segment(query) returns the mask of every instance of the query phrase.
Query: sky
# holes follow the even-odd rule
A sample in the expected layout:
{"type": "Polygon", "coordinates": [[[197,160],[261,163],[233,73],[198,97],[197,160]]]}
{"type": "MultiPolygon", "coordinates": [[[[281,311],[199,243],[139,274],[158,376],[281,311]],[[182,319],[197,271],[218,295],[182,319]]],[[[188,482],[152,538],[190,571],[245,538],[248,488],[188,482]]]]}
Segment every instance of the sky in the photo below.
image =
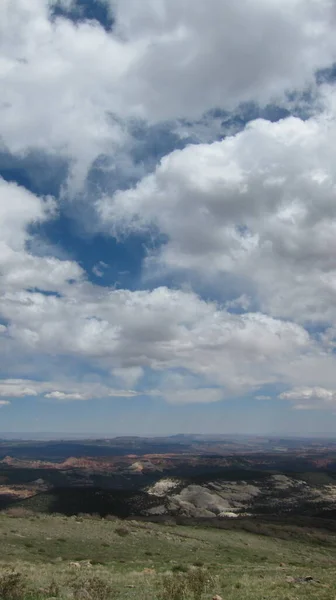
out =
{"type": "Polygon", "coordinates": [[[0,0],[0,432],[114,435],[163,435],[179,433],[238,433],[276,435],[336,435],[336,2],[332,0],[80,0],[0,0]]]}

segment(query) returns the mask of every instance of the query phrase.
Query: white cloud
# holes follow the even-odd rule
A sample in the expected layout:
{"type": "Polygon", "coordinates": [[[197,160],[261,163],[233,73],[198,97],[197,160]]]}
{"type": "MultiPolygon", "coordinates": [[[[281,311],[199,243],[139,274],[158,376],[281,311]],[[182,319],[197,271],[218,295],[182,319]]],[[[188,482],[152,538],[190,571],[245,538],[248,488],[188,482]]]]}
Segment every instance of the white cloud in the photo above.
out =
{"type": "Polygon", "coordinates": [[[200,0],[110,0],[116,20],[115,30],[107,33],[98,23],[86,22],[75,24],[65,18],[50,20],[50,8],[56,1],[34,0],[2,0],[0,7],[0,76],[2,95],[0,110],[0,134],[3,146],[15,154],[22,154],[33,148],[72,159],[72,182],[76,189],[81,184],[89,167],[99,154],[114,155],[117,150],[128,144],[127,121],[137,117],[156,122],[185,117],[191,119],[214,107],[229,109],[249,100],[266,103],[275,98],[283,98],[286,90],[301,89],[312,83],[316,69],[329,66],[336,59],[335,22],[335,4],[329,0],[248,0],[232,3],[221,0],[212,0],[211,10],[200,0]]]}
{"type": "Polygon", "coordinates": [[[38,288],[44,290],[59,292],[64,288],[69,287],[69,280],[80,280],[82,276],[82,269],[74,262],[48,257],[42,257],[31,255],[27,249],[27,244],[30,240],[32,235],[28,233],[28,227],[34,224],[43,222],[53,217],[55,213],[55,204],[51,198],[39,198],[24,188],[13,183],[8,183],[0,178],[0,266],[1,272],[0,291],[9,295],[13,292],[27,288],[38,288]]]}
{"type": "MultiPolygon", "coordinates": [[[[0,180],[0,281],[1,348],[11,369],[21,377],[20,356],[37,361],[30,378],[0,380],[0,397],[40,396],[55,401],[132,397],[145,393],[179,404],[215,402],[252,392],[256,394],[264,385],[281,384],[291,389],[280,396],[298,406],[333,406],[336,386],[335,365],[336,220],[335,189],[336,94],[332,86],[324,86],[319,95],[321,114],[304,121],[293,117],[274,123],[258,119],[238,134],[215,143],[193,145],[164,157],[157,169],[133,188],[97,202],[102,230],[114,234],[157,229],[168,240],[157,253],[148,257],[146,269],[194,273],[203,283],[212,278],[226,294],[223,304],[207,301],[191,291],[174,290],[164,286],[133,291],[92,285],[77,262],[35,253],[31,225],[45,222],[58,214],[55,199],[38,197],[19,186],[0,180]],[[104,372],[101,383],[71,381],[56,377],[36,382],[36,365],[42,355],[45,362],[75,360],[104,372]],[[324,335],[310,336],[305,326],[322,321],[329,325],[324,335]],[[230,277],[239,280],[239,297],[230,296],[230,277]],[[139,391],[149,373],[154,388],[139,391]],[[245,314],[231,314],[234,308],[245,314]]],[[[129,142],[128,122],[140,117],[150,123],[183,118],[190,120],[215,107],[229,109],[249,100],[267,104],[275,98],[284,103],[287,90],[302,90],[313,83],[315,71],[336,61],[335,3],[329,0],[243,0],[239,2],[212,1],[211,11],[201,0],[110,0],[116,17],[116,29],[108,33],[96,23],[74,24],[65,19],[49,19],[52,0],[2,0],[0,7],[0,148],[20,156],[33,149],[71,159],[73,190],[78,189],[97,155],[126,156],[129,142]]],[[[106,266],[102,261],[91,269],[100,278],[106,266]]]]}
{"type": "Polygon", "coordinates": [[[334,60],[336,47],[333,30],[336,15],[334,3],[327,0],[250,0],[232,3],[221,0],[212,0],[211,10],[200,0],[145,0],[140,3],[135,0],[117,0],[112,3],[116,10],[117,28],[127,43],[141,43],[141,51],[136,61],[132,62],[128,74],[129,81],[124,93],[129,102],[136,99],[143,114],[159,119],[166,119],[184,116],[192,118],[213,107],[231,108],[242,102],[252,100],[265,103],[291,89],[301,89],[313,81],[313,73],[324,65],[328,65],[334,60]]]}
{"type": "Polygon", "coordinates": [[[0,397],[11,397],[16,398],[28,396],[36,396],[37,392],[35,388],[31,386],[29,381],[12,379],[13,380],[8,380],[0,381],[0,397]]]}
{"type": "Polygon", "coordinates": [[[161,370],[181,367],[214,379],[232,391],[244,390],[250,385],[259,385],[273,379],[275,375],[272,370],[276,364],[309,347],[309,336],[302,328],[292,323],[276,320],[261,314],[232,315],[214,304],[200,300],[195,294],[158,288],[151,292],[145,291],[132,292],[125,290],[103,291],[87,284],[72,287],[69,294],[64,293],[61,298],[29,292],[19,292],[11,296],[6,293],[0,303],[1,312],[9,322],[9,334],[24,348],[37,352],[78,356],[97,361],[111,369],[117,369],[116,374],[137,377],[143,367],[161,370]]]}
{"type": "Polygon", "coordinates": [[[33,223],[42,222],[49,218],[53,215],[55,207],[52,198],[41,199],[34,195],[24,188],[19,186],[14,183],[9,183],[5,181],[0,176],[0,231],[1,243],[10,244],[11,248],[16,251],[22,251],[26,242],[29,237],[27,231],[27,226],[33,223]]]}
{"type": "Polygon", "coordinates": [[[116,192],[113,197],[100,200],[98,205],[103,225],[113,233],[135,230],[148,231],[154,226],[167,236],[168,242],[147,260],[148,271],[163,270],[192,270],[205,282],[210,276],[227,288],[227,274],[241,279],[242,296],[234,302],[246,307],[252,291],[262,311],[272,315],[301,321],[333,321],[336,317],[335,304],[336,276],[335,255],[336,223],[335,198],[336,180],[335,156],[333,152],[336,128],[335,90],[329,88],[327,109],[322,113],[305,121],[292,117],[273,123],[263,120],[252,121],[241,133],[212,144],[193,145],[164,157],[154,173],[145,177],[134,189],[116,192]]]}
{"type": "MultiPolygon", "coordinates": [[[[106,371],[106,382],[98,383],[53,380],[38,382],[33,379],[8,379],[0,382],[0,397],[44,396],[57,400],[75,400],[110,397],[132,397],[138,395],[158,395],[174,403],[211,402],[257,390],[265,384],[297,385],[298,378],[311,377],[311,385],[321,385],[321,378],[335,380],[334,358],[331,352],[332,329],[321,341],[314,341],[302,326],[258,312],[231,314],[225,306],[203,300],[191,291],[173,290],[163,286],[152,290],[133,291],[105,288],[91,284],[76,263],[64,260],[32,256],[26,248],[27,229],[32,220],[50,218],[49,204],[16,186],[1,182],[0,207],[9,200],[6,214],[8,230],[12,225],[11,211],[21,214],[11,232],[4,232],[6,253],[2,255],[4,282],[0,288],[0,313],[6,324],[5,344],[7,361],[21,370],[20,355],[48,359],[55,357],[81,359],[106,371]],[[147,371],[157,374],[153,389],[134,390],[147,371]],[[13,256],[20,255],[20,262],[11,260],[13,256]],[[186,374],[177,376],[175,370],[182,370],[186,374]],[[36,290],[38,285],[45,293],[36,290]]],[[[237,305],[248,306],[243,295],[237,305]]]]}
{"type": "Polygon", "coordinates": [[[10,401],[0,400],[0,408],[4,406],[10,405],[11,404],[10,401]]]}
{"type": "Polygon", "coordinates": [[[102,261],[100,261],[95,265],[93,266],[92,271],[97,277],[103,277],[105,271],[107,267],[108,269],[108,264],[102,261]]]}
{"type": "Polygon", "coordinates": [[[287,400],[293,403],[293,407],[297,410],[311,410],[318,409],[335,410],[336,406],[336,391],[320,387],[299,387],[280,394],[279,398],[283,400],[287,400]]]}
{"type": "Polygon", "coordinates": [[[126,70],[134,50],[111,37],[97,24],[82,23],[78,27],[65,19],[49,20],[49,3],[42,0],[19,0],[15,5],[9,0],[4,0],[0,6],[0,40],[1,65],[0,73],[2,93],[0,134],[4,145],[13,153],[19,154],[33,148],[68,157],[77,162],[72,173],[76,183],[81,181],[91,163],[99,154],[113,150],[126,139],[123,130],[113,116],[119,105],[117,90],[121,75],[126,70]]]}
{"type": "MultiPolygon", "coordinates": [[[[32,218],[47,218],[43,211],[44,201],[27,194],[28,201],[33,202],[34,210],[15,226],[19,236],[7,236],[6,251],[2,257],[4,275],[0,299],[0,311],[7,324],[5,344],[17,354],[17,349],[30,355],[79,357],[97,364],[111,372],[116,381],[132,386],[138,382],[145,368],[164,373],[167,369],[183,368],[222,387],[222,391],[202,392],[204,396],[193,394],[197,402],[202,396],[205,401],[217,394],[223,395],[240,393],[252,386],[258,386],[276,379],[277,365],[309,347],[309,337],[304,329],[292,323],[277,320],[258,313],[232,315],[224,308],[202,300],[195,293],[170,290],[163,287],[148,291],[117,290],[95,286],[86,281],[76,263],[30,255],[25,246],[28,226],[32,218]]],[[[0,389],[0,394],[14,397],[46,393],[59,398],[74,397],[131,396],[137,392],[119,389],[63,389],[57,385],[51,389],[42,384],[14,380],[5,382],[0,389]]],[[[26,190],[3,183],[3,194],[0,199],[4,204],[13,192],[24,203],[26,199],[26,190]]],[[[21,210],[21,204],[9,203],[8,213],[21,210]]],[[[174,389],[174,397],[183,401],[185,395],[174,389]]],[[[166,387],[163,391],[168,399],[170,390],[166,387]]]]}
{"type": "MultiPolygon", "coordinates": [[[[102,386],[35,383],[28,380],[6,380],[0,387],[1,397],[19,397],[49,394],[49,398],[68,400],[104,397],[131,397],[141,392],[122,388],[136,386],[146,369],[159,375],[159,384],[141,393],[161,395],[170,402],[208,402],[246,393],[268,384],[300,385],[309,378],[312,386],[322,385],[322,377],[333,385],[335,369],[332,352],[333,328],[319,341],[312,340],[303,326],[258,312],[233,315],[223,306],[203,300],[194,293],[161,287],[151,290],[134,291],[103,288],[89,283],[76,262],[31,255],[27,249],[28,227],[33,222],[52,218],[53,202],[36,197],[18,186],[0,181],[0,210],[4,216],[0,226],[2,241],[2,280],[0,288],[0,313],[6,324],[6,355],[13,365],[18,355],[80,358],[112,374],[112,384],[102,386]],[[183,368],[192,379],[173,383],[164,373],[183,368]]],[[[179,184],[174,199],[174,217],[170,230],[172,244],[185,229],[185,243],[191,257],[188,227],[199,240],[198,262],[202,265],[202,233],[208,217],[203,215],[203,229],[198,226],[197,206],[211,209],[217,216],[216,226],[223,232],[230,222],[244,222],[239,215],[245,215],[250,227],[258,225],[260,215],[264,213],[264,219],[255,236],[274,231],[274,222],[287,223],[290,230],[292,219],[283,216],[288,196],[283,189],[272,197],[268,208],[269,190],[264,191],[260,181],[269,181],[277,187],[280,167],[287,157],[289,190],[295,190],[299,199],[297,182],[302,182],[301,170],[297,176],[295,160],[300,148],[305,161],[312,165],[312,133],[320,160],[323,146],[319,146],[322,124],[314,121],[305,123],[291,120],[273,125],[257,122],[243,134],[225,142],[195,149],[212,157],[207,170],[185,169],[185,156],[194,159],[194,148],[169,156],[151,179],[163,177],[160,204],[162,223],[170,224],[171,210],[168,200],[170,175],[177,171],[179,184]],[[263,177],[252,171],[250,152],[244,153],[256,139],[264,148],[260,158],[255,144],[254,155],[255,164],[264,165],[262,157],[278,151],[278,162],[272,161],[271,173],[261,169],[263,177]],[[234,155],[238,166],[222,173],[223,156],[234,155]],[[236,190],[237,173],[243,173],[243,190],[240,198],[236,190]],[[188,184],[194,203],[192,214],[188,203],[188,184]],[[284,151],[282,146],[289,137],[293,146],[284,151]],[[232,190],[227,196],[222,193],[226,185],[232,190]],[[186,220],[183,201],[187,201],[186,220]]],[[[248,277],[260,278],[260,273],[273,273],[271,281],[280,280],[278,264],[290,267],[309,279],[312,271],[299,271],[302,259],[295,245],[293,257],[287,253],[285,263],[275,252],[268,271],[263,271],[263,256],[260,250],[259,262],[244,271],[244,260],[232,255],[230,259],[248,277]]],[[[330,183],[316,179],[315,172],[306,170],[311,198],[318,184],[320,203],[329,214],[328,226],[332,226],[333,206],[330,200],[330,183]]],[[[306,196],[301,196],[312,247],[322,233],[315,229],[320,218],[311,203],[305,204],[306,196]]],[[[230,255],[230,244],[218,237],[218,258],[230,255]],[[228,249],[223,255],[222,242],[228,249]]],[[[328,265],[329,257],[322,246],[316,257],[315,271],[325,257],[328,265]]],[[[136,191],[125,194],[125,200],[148,186],[145,180],[136,191]]],[[[247,307],[247,299],[243,294],[235,304],[247,307]]],[[[148,206],[144,203],[143,217],[148,217],[148,206]]],[[[269,292],[266,283],[260,292],[269,292]]],[[[298,238],[306,248],[302,233],[298,238]]],[[[216,237],[215,218],[212,237],[216,237]]],[[[289,285],[283,279],[283,290],[289,285]]],[[[322,293],[318,287],[312,294],[322,293]]],[[[149,207],[153,198],[148,195],[149,207]]]]}
{"type": "Polygon", "coordinates": [[[79,393],[69,393],[57,391],[56,391],[48,393],[44,395],[46,396],[44,397],[57,400],[82,400],[86,399],[84,395],[79,393]]]}
{"type": "Polygon", "coordinates": [[[84,400],[113,397],[122,398],[133,397],[139,394],[135,391],[108,387],[99,383],[86,382],[84,383],[64,380],[62,381],[43,381],[19,379],[0,379],[0,397],[5,397],[20,398],[34,396],[43,396],[48,399],[63,401],[80,400],[84,400]]]}

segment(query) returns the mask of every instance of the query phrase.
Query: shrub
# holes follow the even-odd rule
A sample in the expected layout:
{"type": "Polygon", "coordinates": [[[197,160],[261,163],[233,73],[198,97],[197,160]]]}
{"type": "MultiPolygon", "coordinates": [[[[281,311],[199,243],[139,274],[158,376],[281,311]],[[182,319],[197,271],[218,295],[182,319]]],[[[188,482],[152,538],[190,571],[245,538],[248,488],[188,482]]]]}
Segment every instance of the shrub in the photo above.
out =
{"type": "MultiPolygon", "coordinates": [[[[43,597],[48,598],[60,598],[61,594],[61,591],[59,586],[55,580],[52,580],[47,587],[42,590],[41,590],[43,594],[43,597]]],[[[35,600],[35,596],[34,599],[35,600]]]]}
{"type": "Polygon", "coordinates": [[[202,596],[213,583],[212,578],[208,571],[204,568],[191,568],[185,573],[179,572],[164,576],[161,581],[161,586],[159,592],[159,596],[160,600],[186,600],[191,597],[194,600],[201,600],[202,596]]]}
{"type": "Polygon", "coordinates": [[[27,586],[27,582],[22,574],[14,570],[9,570],[0,574],[0,596],[1,600],[22,600],[26,597],[28,593],[27,586]]]}
{"type": "Polygon", "coordinates": [[[76,515],[74,515],[70,518],[72,518],[78,522],[82,522],[86,520],[101,520],[101,517],[99,513],[83,513],[81,512],[76,515]]]}
{"type": "Polygon", "coordinates": [[[115,528],[115,533],[121,537],[123,537],[127,536],[130,532],[128,528],[124,526],[119,526],[115,528]]]}
{"type": "Polygon", "coordinates": [[[159,600],[185,600],[187,593],[187,586],[185,577],[181,574],[176,575],[167,575],[162,578],[161,583],[161,587],[159,591],[159,600]]]}
{"type": "Polygon", "coordinates": [[[188,572],[188,568],[186,566],[178,564],[174,564],[171,569],[173,573],[179,573],[177,572],[184,573],[188,572]]]}
{"type": "Polygon", "coordinates": [[[109,583],[100,578],[96,576],[92,578],[85,581],[78,581],[73,584],[72,588],[74,600],[111,600],[113,592],[109,583]]]}
{"type": "Polygon", "coordinates": [[[87,513],[84,518],[87,520],[91,520],[100,521],[102,518],[100,514],[98,513],[87,513]]]}
{"type": "Polygon", "coordinates": [[[212,583],[212,579],[208,571],[204,568],[194,568],[189,570],[186,576],[188,588],[191,594],[195,600],[201,600],[202,595],[212,583]]]}

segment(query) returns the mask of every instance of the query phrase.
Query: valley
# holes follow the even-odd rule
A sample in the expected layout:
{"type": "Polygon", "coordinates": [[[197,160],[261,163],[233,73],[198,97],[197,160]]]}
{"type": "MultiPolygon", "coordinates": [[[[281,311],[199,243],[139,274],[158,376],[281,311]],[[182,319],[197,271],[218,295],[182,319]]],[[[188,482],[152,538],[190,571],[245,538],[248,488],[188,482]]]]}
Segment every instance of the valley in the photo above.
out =
{"type": "Polygon", "coordinates": [[[336,468],[336,449],[333,441],[320,440],[212,439],[185,437],[181,439],[120,438],[108,440],[46,441],[3,440],[0,444],[0,532],[2,543],[0,562],[0,596],[9,599],[121,600],[203,600],[213,598],[231,600],[269,600],[328,599],[335,598],[336,468]]]}
{"type": "Polygon", "coordinates": [[[174,436],[170,438],[121,438],[101,440],[33,442],[3,440],[0,445],[0,509],[22,506],[30,510],[70,515],[83,513],[115,516],[123,518],[140,517],[155,520],[176,519],[216,519],[298,515],[307,517],[332,518],[336,512],[336,448],[333,440],[267,439],[261,438],[231,439],[196,436],[174,436]]]}

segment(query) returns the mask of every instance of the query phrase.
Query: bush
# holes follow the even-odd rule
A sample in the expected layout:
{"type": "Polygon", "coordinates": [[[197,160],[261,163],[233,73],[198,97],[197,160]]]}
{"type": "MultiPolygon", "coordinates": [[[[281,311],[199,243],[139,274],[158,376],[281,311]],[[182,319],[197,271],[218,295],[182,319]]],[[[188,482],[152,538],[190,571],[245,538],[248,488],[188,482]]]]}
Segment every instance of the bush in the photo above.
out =
{"type": "MultiPolygon", "coordinates": [[[[60,598],[61,595],[61,591],[59,586],[55,580],[52,580],[48,585],[47,587],[42,590],[43,596],[44,597],[48,599],[49,598],[60,598]]],[[[35,596],[34,595],[34,600],[35,600],[35,596]]]]}
{"type": "Polygon", "coordinates": [[[79,582],[80,581],[75,582],[72,587],[73,595],[74,600],[111,600],[112,596],[112,591],[111,587],[107,582],[102,579],[98,577],[94,577],[88,580],[79,582]]]}
{"type": "Polygon", "coordinates": [[[14,570],[9,570],[0,574],[0,596],[1,600],[22,600],[28,595],[27,584],[26,580],[22,574],[14,570]]]}
{"type": "Polygon", "coordinates": [[[179,573],[177,572],[184,573],[188,572],[188,568],[186,566],[178,564],[176,564],[172,566],[171,571],[174,573],[179,573]]]}
{"type": "Polygon", "coordinates": [[[191,568],[186,573],[180,572],[164,576],[161,581],[161,585],[159,593],[160,600],[186,600],[190,598],[194,600],[201,600],[202,596],[213,584],[212,578],[208,571],[204,568],[191,568]]]}
{"type": "Polygon", "coordinates": [[[78,513],[77,515],[73,515],[72,518],[77,521],[80,522],[82,522],[86,520],[92,520],[99,521],[103,519],[99,513],[78,513]]]}
{"type": "Polygon", "coordinates": [[[196,600],[200,600],[203,594],[212,583],[212,579],[208,571],[204,568],[191,568],[187,574],[187,579],[188,587],[192,596],[196,600]]]}
{"type": "Polygon", "coordinates": [[[130,532],[128,528],[124,526],[119,526],[115,528],[115,533],[121,537],[123,537],[127,536],[130,532]]]}
{"type": "Polygon", "coordinates": [[[86,518],[90,520],[101,521],[102,519],[101,515],[98,513],[93,513],[89,514],[86,518]]]}
{"type": "Polygon", "coordinates": [[[159,600],[184,600],[187,596],[187,586],[185,577],[181,574],[176,575],[167,575],[162,578],[160,591],[159,592],[159,600]]]}

